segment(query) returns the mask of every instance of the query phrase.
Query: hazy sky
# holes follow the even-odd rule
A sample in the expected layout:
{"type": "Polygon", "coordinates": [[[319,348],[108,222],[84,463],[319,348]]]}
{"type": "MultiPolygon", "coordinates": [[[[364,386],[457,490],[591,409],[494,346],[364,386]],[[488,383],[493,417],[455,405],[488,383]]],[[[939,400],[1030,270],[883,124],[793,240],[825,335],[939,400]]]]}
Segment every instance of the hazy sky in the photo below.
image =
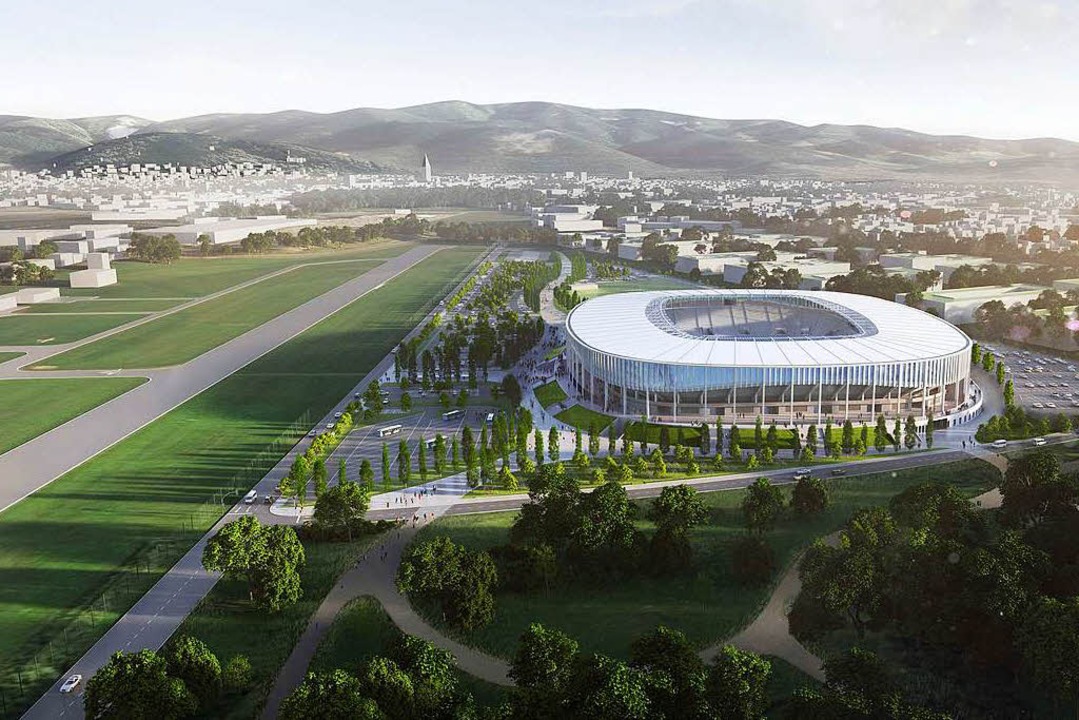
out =
{"type": "Polygon", "coordinates": [[[268,112],[290,108],[329,112],[360,106],[394,107],[455,98],[479,103],[544,100],[598,107],[644,107],[722,118],[780,118],[802,123],[865,123],[943,133],[965,133],[999,137],[1055,136],[1079,139],[1075,70],[1079,63],[1079,0],[547,0],[527,3],[514,0],[214,0],[112,0],[108,2],[7,0],[0,22],[4,72],[0,76],[0,113],[65,117],[127,113],[158,120],[214,112],[268,112]]]}

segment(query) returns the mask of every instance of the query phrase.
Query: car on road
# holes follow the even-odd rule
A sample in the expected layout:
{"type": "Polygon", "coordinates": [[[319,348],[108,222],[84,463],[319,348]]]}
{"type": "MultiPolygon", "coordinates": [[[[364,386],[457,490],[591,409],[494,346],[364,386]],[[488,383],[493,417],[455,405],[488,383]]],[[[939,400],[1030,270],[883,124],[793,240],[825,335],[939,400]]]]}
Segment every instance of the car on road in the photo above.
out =
{"type": "Polygon", "coordinates": [[[257,499],[257,492],[254,490],[250,490],[244,497],[244,503],[248,505],[254,504],[257,499]]]}
{"type": "Polygon", "coordinates": [[[1035,437],[1032,442],[1034,446],[1043,446],[1047,444],[1047,440],[1043,437],[1035,437]]]}
{"type": "Polygon", "coordinates": [[[836,468],[831,470],[831,476],[841,476],[846,475],[847,471],[845,468],[836,468]]]}
{"type": "Polygon", "coordinates": [[[316,429],[312,429],[308,434],[309,437],[316,437],[318,434],[318,430],[316,429]]]}
{"type": "Polygon", "coordinates": [[[82,675],[78,674],[74,674],[65,680],[60,687],[60,693],[70,693],[75,690],[82,680],[82,675]]]}
{"type": "Polygon", "coordinates": [[[331,430],[334,428],[335,424],[331,422],[326,424],[326,428],[327,430],[331,430]]]}
{"type": "Polygon", "coordinates": [[[334,417],[336,419],[340,419],[342,416],[342,412],[335,412],[334,417]]]}
{"type": "Polygon", "coordinates": [[[999,439],[991,442],[991,447],[995,449],[1002,449],[1006,447],[1009,442],[1005,439],[999,439]]]}
{"type": "Polygon", "coordinates": [[[802,468],[795,471],[792,477],[796,481],[809,479],[811,476],[811,470],[807,468],[802,468]]]}

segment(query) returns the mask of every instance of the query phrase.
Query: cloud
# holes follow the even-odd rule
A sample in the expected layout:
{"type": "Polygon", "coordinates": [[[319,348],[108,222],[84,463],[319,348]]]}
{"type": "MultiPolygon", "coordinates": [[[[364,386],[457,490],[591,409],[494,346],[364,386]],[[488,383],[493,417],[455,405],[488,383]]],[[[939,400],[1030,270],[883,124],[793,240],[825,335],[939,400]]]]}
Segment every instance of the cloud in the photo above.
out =
{"type": "Polygon", "coordinates": [[[629,19],[666,17],[679,14],[691,6],[699,4],[700,0],[599,0],[592,3],[589,9],[594,16],[629,19]]]}

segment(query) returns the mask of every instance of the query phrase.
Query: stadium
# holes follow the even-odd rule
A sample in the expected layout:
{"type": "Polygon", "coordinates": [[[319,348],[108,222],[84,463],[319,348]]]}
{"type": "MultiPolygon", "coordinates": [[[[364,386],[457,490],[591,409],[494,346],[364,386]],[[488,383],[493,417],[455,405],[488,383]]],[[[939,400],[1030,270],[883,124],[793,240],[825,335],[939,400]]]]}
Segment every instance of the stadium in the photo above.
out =
{"type": "Polygon", "coordinates": [[[658,422],[741,421],[759,416],[783,424],[821,423],[826,419],[872,422],[881,412],[888,417],[913,415],[923,420],[930,414],[946,425],[970,410],[975,392],[970,379],[971,341],[963,332],[941,319],[910,307],[873,297],[835,292],[738,289],[702,289],[614,294],[589,299],[572,310],[566,320],[566,349],[563,370],[568,384],[583,402],[608,414],[648,418],[658,422]]]}

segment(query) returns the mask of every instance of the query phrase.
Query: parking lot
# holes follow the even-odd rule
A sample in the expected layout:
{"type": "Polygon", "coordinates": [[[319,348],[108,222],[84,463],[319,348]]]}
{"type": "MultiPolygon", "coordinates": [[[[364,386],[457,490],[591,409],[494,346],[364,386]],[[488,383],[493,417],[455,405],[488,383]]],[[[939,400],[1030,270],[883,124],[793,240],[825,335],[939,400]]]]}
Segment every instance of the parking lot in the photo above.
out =
{"type": "Polygon", "coordinates": [[[983,348],[1004,361],[1009,377],[1013,380],[1017,403],[1036,414],[1074,413],[1079,406],[1079,362],[1046,353],[1009,347],[1000,345],[982,345],[983,348]]]}

